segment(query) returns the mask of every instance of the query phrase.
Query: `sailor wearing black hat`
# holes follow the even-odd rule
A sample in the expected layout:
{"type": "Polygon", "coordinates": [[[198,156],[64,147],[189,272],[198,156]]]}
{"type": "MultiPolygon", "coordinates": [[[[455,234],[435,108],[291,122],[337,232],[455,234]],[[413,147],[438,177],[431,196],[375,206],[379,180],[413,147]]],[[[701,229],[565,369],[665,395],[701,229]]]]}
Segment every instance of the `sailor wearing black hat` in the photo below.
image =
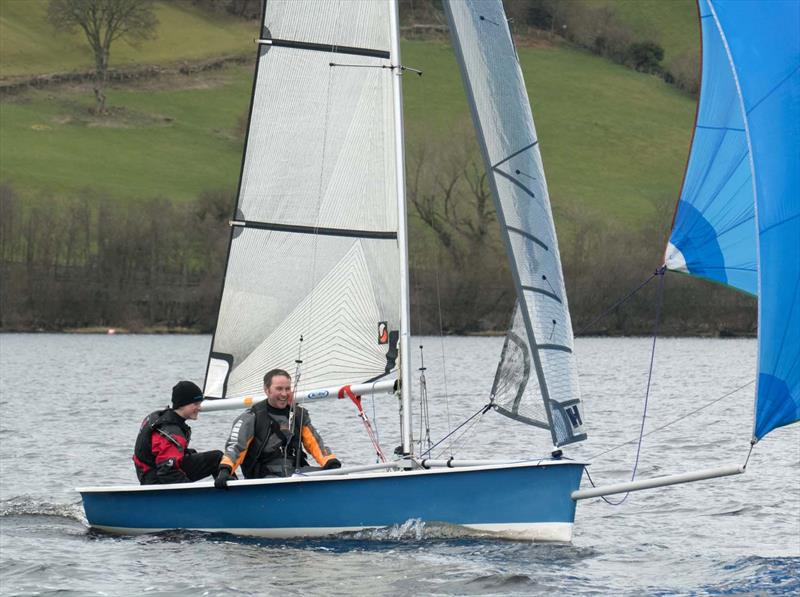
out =
{"type": "Polygon", "coordinates": [[[172,389],[172,407],[151,413],[142,421],[135,446],[133,459],[140,484],[159,484],[189,482],[204,478],[217,472],[222,453],[219,449],[200,453],[188,448],[192,430],[186,423],[187,419],[196,420],[204,397],[201,389],[191,381],[180,381],[172,389]]]}

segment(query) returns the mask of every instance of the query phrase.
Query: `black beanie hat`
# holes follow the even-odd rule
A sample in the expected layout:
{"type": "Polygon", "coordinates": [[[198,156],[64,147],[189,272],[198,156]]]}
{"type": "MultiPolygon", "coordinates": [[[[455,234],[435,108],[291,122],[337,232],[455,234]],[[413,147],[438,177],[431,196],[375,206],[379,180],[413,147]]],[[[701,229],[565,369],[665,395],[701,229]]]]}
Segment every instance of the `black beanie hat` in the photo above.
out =
{"type": "Polygon", "coordinates": [[[172,407],[176,409],[192,403],[196,401],[202,401],[204,398],[202,391],[197,385],[190,381],[180,381],[172,388],[172,407]]]}

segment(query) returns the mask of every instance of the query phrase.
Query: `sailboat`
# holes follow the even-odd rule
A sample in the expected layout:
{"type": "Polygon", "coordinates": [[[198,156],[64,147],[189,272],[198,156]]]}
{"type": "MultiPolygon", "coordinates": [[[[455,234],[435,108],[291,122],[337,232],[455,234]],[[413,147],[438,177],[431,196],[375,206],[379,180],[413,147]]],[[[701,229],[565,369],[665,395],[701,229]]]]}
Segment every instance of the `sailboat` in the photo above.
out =
{"type": "MultiPolygon", "coordinates": [[[[489,398],[492,410],[549,432],[554,452],[536,460],[433,460],[415,452],[411,423],[410,335],[402,99],[398,9],[396,0],[265,0],[250,115],[222,297],[206,374],[204,411],[245,408],[262,399],[261,377],[274,366],[297,372],[295,402],[368,396],[399,397],[401,444],[392,460],[328,471],[302,472],[291,477],[231,481],[229,491],[216,490],[211,482],[153,486],[80,487],[88,524],[105,532],[137,534],[177,528],[272,537],[318,536],[401,524],[413,518],[533,540],[571,541],[577,501],[588,497],[739,473],[740,465],[591,489],[579,489],[586,463],[566,458],[566,447],[587,438],[574,354],[572,331],[554,224],[530,105],[501,0],[444,2],[445,9],[514,278],[517,301],[489,398]]],[[[700,0],[704,45],[704,82],[694,143],[666,259],[668,267],[701,276],[737,276],[742,267],[739,256],[751,266],[760,308],[759,363],[755,438],[800,418],[798,371],[800,304],[800,214],[797,157],[798,101],[797,35],[787,53],[777,32],[797,22],[798,4],[790,3],[763,8],[758,3],[700,0]],[[723,191],[732,156],[742,165],[740,181],[750,180],[752,193],[732,184],[737,207],[723,191]],[[753,48],[764,42],[776,58],[766,70],[753,48]],[[729,244],[730,221],[715,218],[731,211],[744,220],[729,244]],[[726,102],[728,120],[718,121],[719,102],[726,102]],[[766,17],[771,26],[760,31],[752,24],[766,17]],[[754,69],[759,75],[741,83],[754,69]],[[731,270],[721,275],[719,262],[731,270]]]]}

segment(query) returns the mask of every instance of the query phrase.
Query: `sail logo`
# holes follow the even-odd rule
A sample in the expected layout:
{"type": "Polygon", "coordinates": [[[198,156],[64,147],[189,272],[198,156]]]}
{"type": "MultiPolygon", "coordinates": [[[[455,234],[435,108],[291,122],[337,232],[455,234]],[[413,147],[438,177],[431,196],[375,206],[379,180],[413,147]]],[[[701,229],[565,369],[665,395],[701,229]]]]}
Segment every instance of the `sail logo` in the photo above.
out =
{"type": "Polygon", "coordinates": [[[311,399],[328,397],[326,396],[330,395],[328,390],[322,390],[318,391],[314,391],[310,392],[307,394],[307,398],[311,399]]]}
{"type": "Polygon", "coordinates": [[[577,403],[571,406],[564,409],[564,411],[568,418],[573,428],[578,428],[582,426],[582,420],[580,412],[577,403]]]}
{"type": "Polygon", "coordinates": [[[388,344],[389,340],[388,322],[384,321],[378,322],[378,344],[383,345],[388,344]]]}
{"type": "Polygon", "coordinates": [[[583,422],[580,401],[576,399],[560,402],[550,400],[551,409],[551,413],[558,416],[554,418],[554,422],[559,446],[586,439],[586,435],[583,429],[583,422]]]}

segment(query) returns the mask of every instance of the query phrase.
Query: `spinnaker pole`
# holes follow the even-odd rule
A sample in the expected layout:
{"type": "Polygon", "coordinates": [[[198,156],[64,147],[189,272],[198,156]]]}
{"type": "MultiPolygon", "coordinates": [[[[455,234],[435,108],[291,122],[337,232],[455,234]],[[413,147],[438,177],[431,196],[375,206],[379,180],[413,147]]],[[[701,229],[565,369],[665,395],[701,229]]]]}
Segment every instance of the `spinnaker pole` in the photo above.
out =
{"type": "Polygon", "coordinates": [[[400,286],[400,324],[399,337],[401,408],[402,412],[401,425],[402,449],[404,454],[412,454],[411,404],[410,387],[410,326],[408,250],[404,148],[402,92],[402,66],[400,56],[399,31],[399,13],[397,0],[390,0],[391,52],[394,110],[396,167],[396,189],[398,216],[398,224],[397,237],[399,246],[400,286]]]}
{"type": "Polygon", "coordinates": [[[745,467],[741,465],[732,465],[713,469],[706,469],[685,473],[663,476],[635,481],[608,485],[573,491],[570,496],[574,500],[578,500],[604,496],[672,485],[741,474],[745,472],[745,467]]]}

